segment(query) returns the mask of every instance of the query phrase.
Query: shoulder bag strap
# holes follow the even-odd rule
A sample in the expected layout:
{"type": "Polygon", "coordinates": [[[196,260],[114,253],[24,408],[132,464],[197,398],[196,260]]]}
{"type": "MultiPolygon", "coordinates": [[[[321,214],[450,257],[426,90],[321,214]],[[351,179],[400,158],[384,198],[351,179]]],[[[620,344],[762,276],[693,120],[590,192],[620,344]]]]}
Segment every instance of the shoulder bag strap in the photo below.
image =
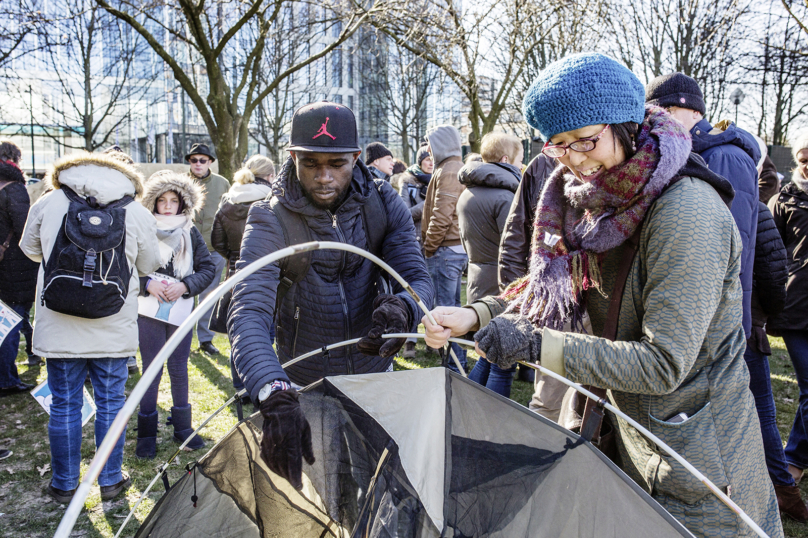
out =
{"type": "MultiPolygon", "coordinates": [[[[616,337],[621,305],[625,287],[638,248],[640,235],[642,228],[642,222],[633,235],[626,241],[614,286],[611,295],[602,337],[614,341],[616,337]]],[[[598,402],[587,397],[582,417],[581,436],[589,441],[597,443],[600,439],[601,424],[604,416],[603,407],[607,394],[606,389],[589,386],[586,387],[598,397],[598,402]]]]}
{"type": "MultiPolygon", "coordinates": [[[[311,261],[311,252],[303,252],[283,259],[279,262],[280,270],[280,279],[276,294],[276,304],[275,309],[276,317],[283,300],[293,285],[301,281],[308,271],[311,261]]],[[[270,206],[279,222],[283,232],[286,246],[299,244],[311,241],[310,231],[303,219],[298,213],[289,210],[281,203],[277,196],[273,195],[270,199],[270,206]]]]}
{"type": "MultiPolygon", "coordinates": [[[[643,226],[641,222],[636,231],[626,242],[615,283],[611,296],[605,324],[601,336],[612,341],[616,339],[620,310],[626,282],[638,249],[640,236],[643,226]]],[[[597,402],[587,398],[582,417],[581,435],[589,441],[599,442],[601,426],[603,419],[603,404],[606,400],[607,390],[590,386],[585,386],[599,398],[597,402]]],[[[663,192],[685,177],[683,176],[674,176],[665,188],[663,192]]]]}

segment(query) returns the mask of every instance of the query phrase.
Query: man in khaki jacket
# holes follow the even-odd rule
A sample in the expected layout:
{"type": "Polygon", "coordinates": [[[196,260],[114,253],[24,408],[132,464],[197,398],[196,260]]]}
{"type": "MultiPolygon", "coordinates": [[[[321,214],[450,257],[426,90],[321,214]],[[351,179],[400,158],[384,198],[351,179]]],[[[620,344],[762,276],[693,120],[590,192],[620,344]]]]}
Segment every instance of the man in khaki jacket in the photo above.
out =
{"type": "MultiPolygon", "coordinates": [[[[216,252],[212,244],[211,235],[214,218],[222,196],[229,190],[230,184],[228,180],[209,169],[215,158],[206,144],[194,143],[185,158],[190,165],[189,176],[205,188],[205,199],[203,209],[195,214],[194,224],[203,236],[215,266],[216,277],[209,287],[198,295],[198,301],[202,302],[219,284],[225,264],[224,258],[216,252]]],[[[219,353],[218,349],[212,344],[214,333],[208,328],[212,307],[199,320],[196,327],[200,350],[210,355],[214,355],[219,353]]]]}
{"type": "MultiPolygon", "coordinates": [[[[426,135],[429,151],[435,164],[435,168],[427,191],[421,224],[422,230],[422,239],[427,266],[435,288],[435,306],[461,306],[461,284],[462,274],[468,263],[468,258],[461,244],[456,207],[459,195],[466,188],[458,181],[458,172],[463,165],[461,154],[461,139],[459,131],[451,125],[442,125],[430,129],[426,135]]],[[[466,351],[453,342],[453,348],[465,369],[466,363],[466,351]]],[[[455,365],[450,361],[450,368],[456,369],[455,365]]]]}

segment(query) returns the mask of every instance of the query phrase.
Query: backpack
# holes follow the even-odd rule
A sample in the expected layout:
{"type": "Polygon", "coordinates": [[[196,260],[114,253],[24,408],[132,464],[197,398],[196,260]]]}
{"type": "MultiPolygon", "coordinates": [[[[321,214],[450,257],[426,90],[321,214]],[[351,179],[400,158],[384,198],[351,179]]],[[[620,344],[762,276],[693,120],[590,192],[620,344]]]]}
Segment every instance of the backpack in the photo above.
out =
{"type": "Polygon", "coordinates": [[[122,309],[128,295],[131,272],[125,250],[126,229],[125,222],[126,213],[125,206],[134,201],[130,195],[104,206],[98,204],[94,197],[83,198],[67,187],[61,186],[70,203],[49,258],[45,264],[41,304],[56,312],[88,319],[96,319],[114,315],[122,309]]]}

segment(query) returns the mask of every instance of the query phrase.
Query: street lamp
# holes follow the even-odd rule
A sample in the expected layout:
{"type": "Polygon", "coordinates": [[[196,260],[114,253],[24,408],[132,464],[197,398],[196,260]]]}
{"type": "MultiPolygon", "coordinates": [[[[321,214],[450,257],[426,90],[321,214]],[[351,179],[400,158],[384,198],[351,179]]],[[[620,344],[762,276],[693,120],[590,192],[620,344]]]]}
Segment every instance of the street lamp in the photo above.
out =
{"type": "Polygon", "coordinates": [[[745,97],[745,95],[740,88],[736,88],[730,95],[729,97],[731,101],[735,106],[735,123],[737,126],[738,116],[738,107],[741,103],[745,97]]]}

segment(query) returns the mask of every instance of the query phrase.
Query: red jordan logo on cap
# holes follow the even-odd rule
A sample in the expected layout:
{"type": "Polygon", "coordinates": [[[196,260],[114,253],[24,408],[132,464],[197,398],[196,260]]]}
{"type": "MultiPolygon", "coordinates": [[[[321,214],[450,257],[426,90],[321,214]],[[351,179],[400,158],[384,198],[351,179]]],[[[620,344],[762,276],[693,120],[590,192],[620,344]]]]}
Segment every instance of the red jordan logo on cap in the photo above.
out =
{"type": "Polygon", "coordinates": [[[326,122],[321,125],[320,129],[315,136],[312,137],[312,139],[316,139],[320,136],[325,135],[329,137],[333,140],[337,139],[327,131],[327,124],[329,120],[327,116],[326,121],[326,122]]]}

